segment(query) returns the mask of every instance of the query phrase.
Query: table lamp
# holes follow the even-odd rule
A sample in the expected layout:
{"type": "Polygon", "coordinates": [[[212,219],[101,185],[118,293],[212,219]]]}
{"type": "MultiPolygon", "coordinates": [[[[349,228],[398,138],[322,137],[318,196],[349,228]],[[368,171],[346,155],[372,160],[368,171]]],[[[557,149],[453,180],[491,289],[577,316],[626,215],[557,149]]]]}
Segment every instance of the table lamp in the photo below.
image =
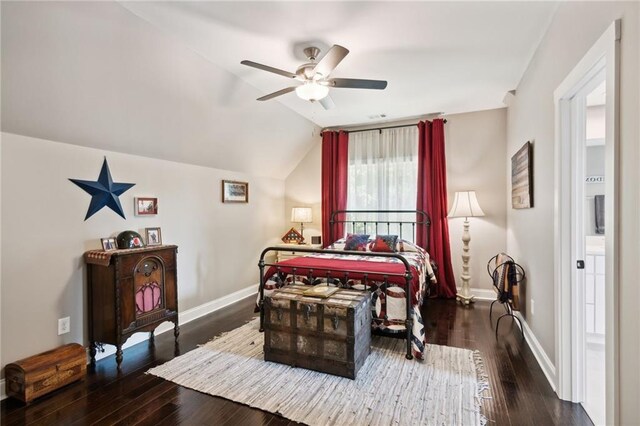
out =
{"type": "Polygon", "coordinates": [[[485,215],[478,202],[475,191],[461,191],[455,193],[453,204],[448,216],[450,218],[465,217],[463,236],[462,234],[463,248],[462,259],[463,261],[461,278],[462,282],[461,290],[456,296],[457,300],[467,305],[473,301],[473,296],[470,291],[470,281],[469,262],[470,258],[469,249],[470,236],[469,229],[469,217],[479,217],[485,215]]]}
{"type": "Polygon", "coordinates": [[[304,230],[304,223],[312,223],[312,209],[309,207],[292,207],[291,222],[299,222],[301,226],[301,234],[304,240],[303,232],[304,230]]]}

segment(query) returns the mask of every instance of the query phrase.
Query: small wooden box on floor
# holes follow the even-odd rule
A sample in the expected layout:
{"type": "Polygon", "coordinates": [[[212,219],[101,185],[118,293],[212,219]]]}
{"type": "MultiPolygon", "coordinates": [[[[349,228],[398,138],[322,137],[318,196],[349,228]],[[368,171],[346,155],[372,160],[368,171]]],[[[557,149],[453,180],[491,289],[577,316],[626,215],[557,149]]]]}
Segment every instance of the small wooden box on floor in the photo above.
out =
{"type": "Polygon", "coordinates": [[[264,348],[265,360],[305,368],[354,379],[370,353],[371,333],[371,297],[369,292],[341,289],[329,297],[324,299],[303,296],[303,292],[311,287],[302,285],[290,285],[277,290],[269,297],[265,299],[265,341],[264,348]]]}
{"type": "Polygon", "coordinates": [[[27,403],[38,397],[42,396],[73,382],[85,378],[87,358],[85,349],[82,345],[73,343],[6,365],[5,369],[6,385],[6,394],[27,403]]]}

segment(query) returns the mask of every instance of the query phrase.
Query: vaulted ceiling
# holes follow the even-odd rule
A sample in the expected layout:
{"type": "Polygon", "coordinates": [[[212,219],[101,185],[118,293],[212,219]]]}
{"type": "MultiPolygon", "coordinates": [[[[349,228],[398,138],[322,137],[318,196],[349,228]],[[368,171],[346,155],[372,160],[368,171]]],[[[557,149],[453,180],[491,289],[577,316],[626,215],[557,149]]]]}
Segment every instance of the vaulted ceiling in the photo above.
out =
{"type": "Polygon", "coordinates": [[[308,45],[318,45],[325,51],[335,43],[351,51],[331,77],[388,79],[388,88],[383,92],[354,89],[331,89],[336,108],[326,111],[318,104],[303,101],[292,92],[276,100],[321,126],[331,126],[365,123],[384,113],[389,120],[437,112],[454,113],[502,107],[505,93],[515,88],[549,24],[557,5],[550,2],[388,2],[123,2],[125,7],[183,42],[212,62],[231,72],[258,89],[262,95],[293,85],[287,78],[242,66],[239,61],[248,59],[293,72],[306,60],[301,50],[308,45]]]}
{"type": "Polygon", "coordinates": [[[392,120],[438,112],[453,113],[501,107],[504,93],[516,87],[557,6],[548,2],[120,2],[2,2],[2,130],[70,143],[274,177],[285,177],[317,138],[319,126],[362,124],[380,119],[380,113],[392,120]],[[312,44],[325,50],[333,44],[343,45],[351,51],[331,77],[386,79],[389,83],[387,90],[330,89],[336,107],[328,111],[291,93],[264,103],[254,99],[292,84],[290,79],[239,65],[241,60],[248,59],[293,72],[305,59],[301,49],[312,44]]]}

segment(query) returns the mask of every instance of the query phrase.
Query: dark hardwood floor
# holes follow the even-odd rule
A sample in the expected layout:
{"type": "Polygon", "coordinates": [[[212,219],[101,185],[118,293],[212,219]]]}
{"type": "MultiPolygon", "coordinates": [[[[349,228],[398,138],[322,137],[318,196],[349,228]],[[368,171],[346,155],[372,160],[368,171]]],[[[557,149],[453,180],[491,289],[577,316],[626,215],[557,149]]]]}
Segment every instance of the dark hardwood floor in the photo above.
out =
{"type": "MultiPolygon", "coordinates": [[[[2,425],[133,424],[162,425],[284,425],[295,424],[281,417],[226,400],[193,391],[144,373],[151,367],[165,362],[175,357],[172,332],[156,337],[155,348],[143,343],[125,350],[122,372],[117,373],[113,356],[98,362],[95,369],[89,372],[85,380],[68,386],[25,406],[11,398],[1,403],[0,418],[2,425]]],[[[429,343],[480,350],[490,381],[490,398],[483,401],[483,411],[491,425],[591,425],[590,420],[580,405],[560,401],[552,390],[528,346],[520,340],[519,330],[505,319],[501,323],[500,341],[496,341],[489,320],[489,304],[483,301],[464,309],[453,301],[428,300],[423,309],[429,343]]],[[[181,327],[179,352],[184,353],[220,334],[242,325],[253,317],[252,309],[255,298],[248,298],[242,301],[181,327]]]]}

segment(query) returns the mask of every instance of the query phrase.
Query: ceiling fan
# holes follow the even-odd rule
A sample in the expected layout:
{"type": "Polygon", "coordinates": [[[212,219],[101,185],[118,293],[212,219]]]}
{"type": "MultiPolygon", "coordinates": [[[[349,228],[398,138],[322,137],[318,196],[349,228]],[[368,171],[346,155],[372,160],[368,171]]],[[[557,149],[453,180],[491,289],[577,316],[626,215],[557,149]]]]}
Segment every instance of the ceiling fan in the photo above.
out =
{"type": "Polygon", "coordinates": [[[310,61],[298,67],[295,73],[286,71],[244,59],[241,64],[284,76],[298,81],[303,84],[286,88],[258,98],[257,101],[266,101],[293,91],[301,98],[313,102],[318,101],[326,110],[334,107],[333,101],[329,96],[329,88],[345,88],[382,90],[386,88],[388,81],[341,78],[329,78],[330,74],[347,55],[350,50],[338,45],[333,45],[319,62],[315,62],[321,50],[316,47],[306,47],[303,52],[310,61]]]}

